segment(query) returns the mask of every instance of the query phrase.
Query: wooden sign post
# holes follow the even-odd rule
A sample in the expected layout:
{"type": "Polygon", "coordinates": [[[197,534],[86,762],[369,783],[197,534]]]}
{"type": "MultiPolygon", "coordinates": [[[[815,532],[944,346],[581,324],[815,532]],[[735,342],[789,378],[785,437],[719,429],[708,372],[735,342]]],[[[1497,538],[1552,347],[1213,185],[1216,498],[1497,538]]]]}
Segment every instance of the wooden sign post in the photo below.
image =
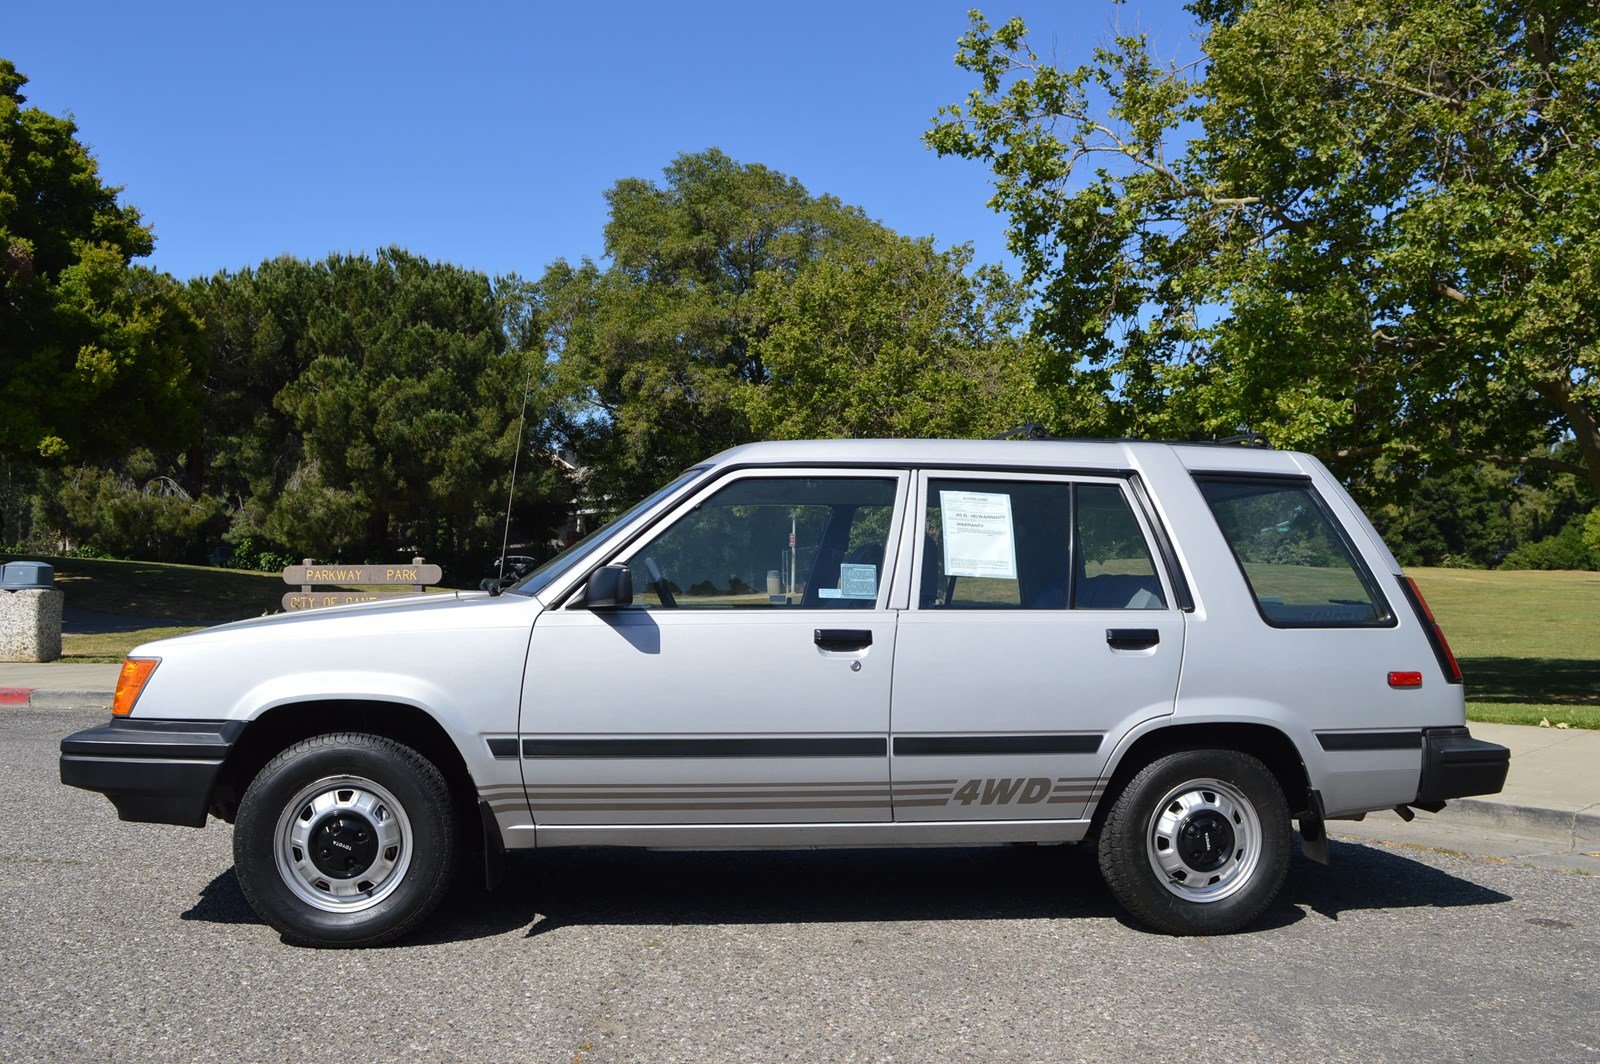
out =
{"type": "Polygon", "coordinates": [[[300,585],[300,592],[288,592],[282,598],[283,610],[292,611],[410,596],[425,592],[427,587],[438,584],[442,578],[442,568],[417,556],[410,564],[382,565],[358,565],[320,564],[305,558],[302,565],[286,567],[282,575],[286,584],[300,585]],[[410,591],[367,591],[313,590],[315,584],[410,585],[410,591]]]}

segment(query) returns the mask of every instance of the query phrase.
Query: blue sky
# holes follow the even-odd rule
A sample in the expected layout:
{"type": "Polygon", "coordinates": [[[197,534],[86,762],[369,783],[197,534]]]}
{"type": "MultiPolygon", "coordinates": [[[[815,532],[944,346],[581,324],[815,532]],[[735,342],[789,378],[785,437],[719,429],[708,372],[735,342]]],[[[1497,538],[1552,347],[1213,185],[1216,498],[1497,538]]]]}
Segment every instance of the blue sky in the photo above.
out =
{"type": "MultiPolygon", "coordinates": [[[[981,165],[934,156],[918,139],[938,106],[962,98],[973,84],[951,61],[972,0],[906,3],[504,4],[116,4],[9,0],[0,5],[0,52],[29,77],[29,101],[53,113],[72,112],[109,182],[119,184],[156,230],[154,264],[182,277],[247,266],[282,252],[307,257],[399,244],[421,254],[497,273],[536,275],[554,258],[601,254],[605,189],[622,176],[656,176],[674,154],[713,146],[796,176],[812,191],[833,193],[907,234],[975,244],[979,261],[1005,260],[1003,221],[984,205],[991,191],[981,165]]],[[[1163,56],[1191,51],[1192,22],[1177,0],[1017,2],[983,8],[994,24],[1016,13],[1028,20],[1036,50],[1076,64],[1117,25],[1149,32],[1163,56]]]]}

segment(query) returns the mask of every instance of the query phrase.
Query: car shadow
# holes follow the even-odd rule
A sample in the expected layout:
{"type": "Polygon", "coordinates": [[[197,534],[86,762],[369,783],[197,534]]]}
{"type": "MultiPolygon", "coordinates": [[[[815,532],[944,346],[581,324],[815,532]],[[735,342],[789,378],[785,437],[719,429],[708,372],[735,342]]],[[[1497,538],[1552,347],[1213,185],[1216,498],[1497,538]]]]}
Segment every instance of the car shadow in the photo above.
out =
{"type": "MultiPolygon", "coordinates": [[[[531,939],[579,927],[1111,918],[1140,933],[1152,933],[1126,916],[1100,879],[1093,846],[998,848],[703,852],[698,853],[602,850],[509,854],[500,889],[487,893],[473,875],[465,872],[435,914],[414,934],[390,948],[468,941],[521,931],[531,939]]],[[[1312,912],[1333,921],[1350,911],[1487,905],[1510,901],[1509,896],[1387,849],[1332,841],[1332,866],[1324,868],[1296,854],[1283,893],[1270,911],[1243,933],[1260,933],[1295,924],[1312,912]]],[[[258,923],[230,869],[212,879],[182,919],[228,924],[258,923]]]]}

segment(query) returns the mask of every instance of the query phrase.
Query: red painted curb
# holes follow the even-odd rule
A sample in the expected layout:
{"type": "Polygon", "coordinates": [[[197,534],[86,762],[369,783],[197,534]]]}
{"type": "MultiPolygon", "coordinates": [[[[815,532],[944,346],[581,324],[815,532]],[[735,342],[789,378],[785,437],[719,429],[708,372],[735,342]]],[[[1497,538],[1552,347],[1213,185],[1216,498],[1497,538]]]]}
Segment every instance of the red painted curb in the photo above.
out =
{"type": "Polygon", "coordinates": [[[33,688],[0,688],[0,705],[29,705],[33,688]]]}

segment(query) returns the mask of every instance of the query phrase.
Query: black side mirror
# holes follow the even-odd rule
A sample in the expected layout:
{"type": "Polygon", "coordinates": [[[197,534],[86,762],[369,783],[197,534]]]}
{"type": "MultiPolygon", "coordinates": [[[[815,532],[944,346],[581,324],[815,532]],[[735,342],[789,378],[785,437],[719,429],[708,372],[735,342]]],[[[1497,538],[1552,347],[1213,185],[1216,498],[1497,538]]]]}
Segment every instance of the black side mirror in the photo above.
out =
{"type": "Polygon", "coordinates": [[[630,605],[633,601],[631,570],[627,565],[609,565],[602,567],[591,574],[579,599],[574,605],[579,608],[590,609],[609,609],[630,605]]]}

